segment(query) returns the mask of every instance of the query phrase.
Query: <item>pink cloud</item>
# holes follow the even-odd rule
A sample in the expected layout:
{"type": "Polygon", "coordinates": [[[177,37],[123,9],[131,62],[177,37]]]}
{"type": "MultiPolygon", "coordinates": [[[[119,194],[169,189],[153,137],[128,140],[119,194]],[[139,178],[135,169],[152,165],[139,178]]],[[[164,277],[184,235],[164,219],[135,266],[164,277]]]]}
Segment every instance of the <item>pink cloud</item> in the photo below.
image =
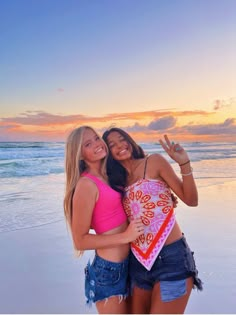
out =
{"type": "Polygon", "coordinates": [[[57,141],[64,140],[69,131],[75,126],[87,124],[98,128],[93,124],[103,123],[104,127],[99,130],[101,133],[107,128],[116,122],[119,128],[121,120],[124,126],[127,120],[127,125],[124,129],[133,134],[139,134],[147,137],[157,133],[165,131],[176,136],[182,136],[186,137],[190,136],[211,135],[228,135],[232,137],[236,134],[236,126],[234,118],[229,118],[222,123],[218,124],[199,124],[197,125],[192,122],[184,126],[176,127],[177,118],[187,116],[190,118],[195,115],[207,117],[215,113],[214,112],[198,111],[175,111],[151,111],[131,113],[118,113],[106,115],[99,117],[93,117],[79,114],[75,115],[67,115],[53,114],[42,111],[27,111],[15,117],[5,117],[0,119],[0,140],[3,141],[20,141],[55,140],[57,141]],[[144,121],[149,121],[149,123],[144,124],[144,121]],[[129,124],[133,119],[133,125],[129,124]]]}
{"type": "Polygon", "coordinates": [[[203,116],[208,116],[213,114],[205,111],[152,111],[129,113],[119,113],[110,114],[100,117],[96,116],[94,117],[83,115],[78,114],[74,115],[65,115],[53,114],[42,111],[26,111],[18,116],[12,117],[7,117],[1,118],[2,123],[3,122],[27,125],[38,126],[70,124],[81,124],[99,122],[109,122],[112,120],[117,120],[121,121],[130,120],[141,120],[145,118],[156,119],[162,119],[166,116],[171,116],[178,117],[198,115],[203,116]]]}

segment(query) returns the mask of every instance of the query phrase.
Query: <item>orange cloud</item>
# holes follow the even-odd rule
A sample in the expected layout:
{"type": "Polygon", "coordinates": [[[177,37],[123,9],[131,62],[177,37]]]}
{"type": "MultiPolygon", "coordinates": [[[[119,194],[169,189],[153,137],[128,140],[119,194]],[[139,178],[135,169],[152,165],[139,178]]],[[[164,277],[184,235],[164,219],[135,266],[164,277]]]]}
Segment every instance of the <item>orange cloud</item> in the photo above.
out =
{"type": "Polygon", "coordinates": [[[163,110],[161,111],[150,111],[130,113],[116,113],[107,115],[100,117],[92,117],[84,115],[66,115],[52,114],[42,111],[27,111],[15,117],[6,117],[0,119],[0,141],[28,141],[26,140],[39,141],[43,140],[50,141],[63,141],[70,130],[80,125],[90,125],[102,132],[112,125],[123,128],[132,134],[138,137],[139,140],[145,140],[149,141],[158,134],[168,133],[186,140],[197,139],[212,139],[218,137],[224,139],[233,138],[236,132],[235,127],[235,119],[231,118],[225,119],[225,121],[217,124],[201,123],[194,121],[194,116],[201,120],[216,115],[215,112],[197,111],[185,111],[163,110]],[[185,123],[180,121],[185,117],[185,123]]]}
{"type": "Polygon", "coordinates": [[[155,110],[155,111],[136,112],[130,113],[115,113],[105,116],[106,118],[116,120],[125,120],[129,119],[136,120],[147,118],[157,118],[165,116],[173,116],[177,117],[201,115],[202,115],[206,116],[214,114],[204,111],[197,110],[191,111],[185,111],[167,110],[169,111],[163,110],[158,110],[160,111],[155,110]]]}
{"type": "Polygon", "coordinates": [[[178,117],[199,115],[202,116],[207,116],[215,114],[204,111],[199,111],[152,111],[129,113],[119,113],[109,114],[102,117],[96,116],[94,117],[82,115],[58,115],[52,114],[42,111],[27,111],[15,117],[9,117],[1,118],[1,122],[5,122],[19,124],[40,126],[45,125],[77,124],[91,123],[98,122],[111,122],[112,120],[116,121],[129,120],[142,120],[146,118],[152,119],[155,118],[161,118],[164,116],[171,116],[178,117]]]}

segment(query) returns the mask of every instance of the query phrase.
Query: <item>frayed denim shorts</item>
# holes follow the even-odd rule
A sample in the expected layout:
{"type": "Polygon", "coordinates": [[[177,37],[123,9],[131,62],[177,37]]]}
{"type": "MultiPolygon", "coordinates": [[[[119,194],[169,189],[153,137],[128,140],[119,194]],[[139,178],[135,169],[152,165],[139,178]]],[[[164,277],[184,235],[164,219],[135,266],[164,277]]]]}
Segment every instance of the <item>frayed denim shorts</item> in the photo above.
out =
{"type": "Polygon", "coordinates": [[[113,296],[118,296],[121,301],[128,296],[128,278],[129,256],[124,261],[120,262],[113,262],[106,260],[102,258],[96,254],[91,265],[89,261],[85,269],[85,293],[87,300],[87,304],[91,305],[92,302],[96,303],[96,302],[101,300],[105,300],[113,296]]]}
{"type": "Polygon", "coordinates": [[[172,301],[186,294],[186,279],[192,276],[194,287],[202,291],[202,283],[198,276],[198,270],[197,272],[194,256],[194,252],[191,251],[184,236],[182,238],[174,242],[163,247],[154,264],[149,272],[135,257],[131,252],[130,259],[129,272],[131,284],[131,291],[134,286],[147,290],[151,290],[156,283],[160,283],[161,296],[162,302],[167,302],[172,301]]]}

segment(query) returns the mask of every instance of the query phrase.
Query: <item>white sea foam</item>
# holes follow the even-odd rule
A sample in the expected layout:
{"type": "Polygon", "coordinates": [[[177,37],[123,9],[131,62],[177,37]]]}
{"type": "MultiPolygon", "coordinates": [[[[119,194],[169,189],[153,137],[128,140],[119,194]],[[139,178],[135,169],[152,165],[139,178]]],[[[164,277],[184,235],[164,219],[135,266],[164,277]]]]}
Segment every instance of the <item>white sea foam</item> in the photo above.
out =
{"type": "MultiPolygon", "coordinates": [[[[22,177],[26,177],[53,174],[59,174],[64,172],[64,150],[65,146],[64,143],[57,142],[53,143],[47,142],[0,142],[0,178],[22,177]]],[[[183,144],[187,150],[193,162],[201,161],[222,160],[236,158],[236,143],[201,143],[196,142],[192,143],[187,143],[183,144]]],[[[161,153],[165,155],[165,153],[162,148],[158,143],[140,143],[146,153],[161,153]]],[[[173,162],[169,159],[172,164],[173,162]]]]}

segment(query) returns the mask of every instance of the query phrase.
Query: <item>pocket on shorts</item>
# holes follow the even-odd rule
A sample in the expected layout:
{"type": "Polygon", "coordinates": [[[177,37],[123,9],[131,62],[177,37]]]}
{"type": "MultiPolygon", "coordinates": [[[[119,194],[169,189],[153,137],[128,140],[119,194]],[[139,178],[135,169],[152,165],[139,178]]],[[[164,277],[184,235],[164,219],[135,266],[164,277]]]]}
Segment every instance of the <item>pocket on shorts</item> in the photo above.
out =
{"type": "Polygon", "coordinates": [[[94,268],[94,272],[96,277],[96,281],[98,285],[102,286],[106,286],[113,285],[119,282],[119,281],[121,277],[121,271],[116,268],[109,266],[103,266],[95,265],[94,268]]]}
{"type": "Polygon", "coordinates": [[[160,253],[160,258],[164,264],[173,265],[179,265],[180,263],[184,263],[185,258],[186,254],[185,252],[185,248],[181,246],[182,247],[171,248],[170,250],[170,248],[162,253],[160,253]]]}

